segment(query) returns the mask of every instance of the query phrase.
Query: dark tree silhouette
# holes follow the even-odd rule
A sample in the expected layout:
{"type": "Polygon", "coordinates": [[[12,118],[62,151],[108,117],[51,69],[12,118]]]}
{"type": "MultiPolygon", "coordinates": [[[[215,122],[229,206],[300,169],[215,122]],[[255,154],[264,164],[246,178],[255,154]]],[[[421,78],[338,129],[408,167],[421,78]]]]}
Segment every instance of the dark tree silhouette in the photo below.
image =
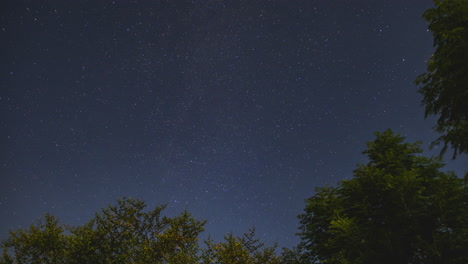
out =
{"type": "Polygon", "coordinates": [[[419,76],[415,82],[422,87],[418,90],[424,97],[422,101],[426,116],[435,115],[439,116],[435,130],[442,135],[432,144],[443,144],[441,155],[445,153],[449,145],[454,149],[453,159],[458,154],[468,152],[468,0],[434,0],[436,7],[426,11],[423,16],[429,24],[429,30],[433,33],[435,50],[427,65],[427,72],[419,76]]]}

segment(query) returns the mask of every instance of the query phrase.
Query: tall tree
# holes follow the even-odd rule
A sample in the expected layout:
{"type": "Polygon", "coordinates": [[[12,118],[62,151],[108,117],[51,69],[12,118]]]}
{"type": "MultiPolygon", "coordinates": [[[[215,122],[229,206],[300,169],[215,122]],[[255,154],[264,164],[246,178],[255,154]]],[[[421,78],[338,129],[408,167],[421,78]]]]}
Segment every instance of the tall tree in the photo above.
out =
{"type": "Polygon", "coordinates": [[[426,11],[423,16],[429,24],[429,30],[433,33],[435,50],[427,65],[427,72],[419,76],[416,80],[416,84],[421,85],[419,92],[424,96],[422,103],[425,108],[425,116],[438,115],[439,117],[435,128],[441,135],[433,144],[444,143],[441,154],[445,153],[449,144],[454,150],[453,159],[458,153],[468,153],[468,0],[434,0],[436,6],[426,11]]]}
{"type": "Polygon", "coordinates": [[[299,216],[301,224],[299,252],[302,252],[303,263],[464,263],[468,263],[468,195],[467,176],[463,180],[450,172],[446,173],[439,170],[444,166],[434,158],[427,158],[420,155],[419,143],[404,143],[404,138],[388,130],[382,133],[376,133],[377,138],[368,144],[368,149],[363,152],[369,160],[367,164],[359,165],[351,179],[340,182],[338,186],[318,188],[316,194],[307,200],[305,212],[299,216]]]}

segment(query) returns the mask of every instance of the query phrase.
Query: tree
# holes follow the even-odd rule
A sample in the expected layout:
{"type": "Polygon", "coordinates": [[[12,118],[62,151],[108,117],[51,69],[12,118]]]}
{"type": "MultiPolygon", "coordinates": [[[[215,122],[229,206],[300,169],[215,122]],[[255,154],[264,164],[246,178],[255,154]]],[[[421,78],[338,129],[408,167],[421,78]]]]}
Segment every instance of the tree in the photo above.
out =
{"type": "Polygon", "coordinates": [[[10,238],[3,242],[2,248],[4,248],[3,255],[0,263],[49,263],[51,264],[66,263],[65,259],[66,251],[67,237],[63,234],[64,228],[58,225],[58,220],[52,215],[46,214],[43,219],[39,220],[36,225],[32,225],[29,229],[25,230],[21,229],[15,232],[10,232],[10,238]],[[9,255],[8,249],[12,249],[14,256],[9,255]]]}
{"type": "Polygon", "coordinates": [[[39,264],[78,263],[96,264],[109,263],[116,264],[123,263],[144,264],[148,263],[187,264],[203,263],[208,264],[279,264],[280,260],[275,251],[276,247],[265,247],[256,237],[253,229],[241,237],[236,237],[232,233],[225,236],[225,242],[215,243],[212,239],[205,240],[206,247],[202,249],[199,244],[198,237],[203,230],[206,221],[197,221],[187,210],[175,217],[166,217],[161,215],[166,206],[158,206],[151,210],[146,210],[146,204],[140,200],[126,198],[118,200],[117,205],[111,205],[103,209],[85,224],[76,227],[60,225],[57,219],[49,214],[28,229],[10,232],[10,237],[1,244],[4,253],[0,258],[0,264],[39,264]]]}
{"type": "Polygon", "coordinates": [[[295,247],[291,249],[285,248],[284,247],[281,256],[281,263],[286,264],[297,264],[310,263],[314,263],[316,262],[314,258],[309,254],[307,254],[306,250],[302,250],[305,248],[301,247],[295,247]]]}
{"type": "Polygon", "coordinates": [[[458,263],[468,263],[468,189],[466,185],[468,174],[462,180],[453,173],[439,171],[443,166],[437,159],[423,157],[418,143],[404,143],[404,138],[388,130],[382,133],[376,133],[376,140],[368,143],[368,148],[364,153],[370,162],[358,166],[352,179],[341,181],[337,187],[326,187],[318,188],[315,195],[307,200],[305,212],[299,216],[301,242],[297,248],[302,255],[303,263],[458,263]]]}
{"type": "Polygon", "coordinates": [[[205,221],[199,221],[193,218],[187,211],[173,218],[161,217],[161,213],[166,206],[159,206],[145,213],[146,204],[140,200],[132,199],[120,199],[117,206],[110,206],[104,209],[87,223],[77,227],[64,227],[59,225],[55,217],[47,214],[42,221],[26,230],[20,230],[10,233],[10,238],[3,243],[3,256],[0,263],[131,263],[170,263],[174,264],[191,263],[198,263],[198,235],[202,232],[205,221]],[[64,230],[69,231],[69,235],[64,235],[64,230]]]}
{"type": "Polygon", "coordinates": [[[275,253],[276,246],[270,247],[264,247],[264,244],[259,242],[259,239],[255,238],[255,229],[250,229],[248,233],[246,233],[241,237],[237,237],[230,233],[224,237],[225,242],[215,243],[210,237],[205,241],[206,247],[202,253],[202,263],[206,264],[281,264],[280,257],[276,256],[275,253]]]}
{"type": "Polygon", "coordinates": [[[70,260],[74,263],[197,263],[197,236],[202,232],[205,221],[196,221],[187,211],[174,218],[161,217],[161,213],[166,206],[159,206],[148,212],[143,211],[146,206],[143,201],[132,199],[123,199],[118,201],[118,206],[110,206],[98,214],[86,224],[77,228],[70,228],[72,235],[70,250],[70,260]]]}
{"type": "Polygon", "coordinates": [[[426,11],[423,16],[429,24],[429,30],[433,33],[435,50],[427,65],[427,72],[421,75],[416,79],[415,83],[421,86],[419,91],[424,97],[421,104],[425,107],[425,116],[439,115],[435,130],[442,134],[433,144],[445,143],[440,154],[444,154],[450,144],[454,151],[453,159],[458,154],[468,152],[468,30],[468,0],[434,0],[436,7],[426,11]]]}

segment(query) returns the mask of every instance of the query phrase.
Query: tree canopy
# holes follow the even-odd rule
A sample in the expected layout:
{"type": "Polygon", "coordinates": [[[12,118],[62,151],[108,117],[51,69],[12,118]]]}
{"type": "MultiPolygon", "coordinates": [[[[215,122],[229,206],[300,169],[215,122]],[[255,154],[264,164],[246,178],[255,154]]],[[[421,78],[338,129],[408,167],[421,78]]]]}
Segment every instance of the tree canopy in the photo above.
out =
{"type": "Polygon", "coordinates": [[[300,217],[301,242],[298,249],[302,256],[302,263],[461,263],[468,263],[468,191],[466,184],[468,175],[462,180],[453,173],[440,171],[443,166],[436,158],[428,158],[420,155],[419,143],[404,143],[404,138],[388,130],[382,133],[376,133],[376,140],[368,143],[368,149],[363,152],[369,160],[368,164],[359,165],[351,179],[341,181],[337,187],[328,187],[318,188],[315,195],[307,200],[305,211],[300,217]]]}
{"type": "Polygon", "coordinates": [[[424,97],[422,101],[426,116],[439,115],[435,130],[442,135],[433,144],[444,143],[441,154],[446,151],[449,145],[454,149],[453,159],[458,154],[468,152],[468,54],[468,0],[435,0],[435,7],[426,11],[423,16],[429,24],[429,30],[433,33],[435,50],[427,65],[427,72],[419,76],[416,80],[416,84],[421,85],[419,91],[424,97]]]}
{"type": "Polygon", "coordinates": [[[274,264],[279,263],[280,258],[275,253],[276,247],[264,247],[255,236],[253,228],[242,237],[237,237],[232,234],[227,235],[224,242],[215,243],[212,239],[205,240],[205,248],[200,245],[198,236],[204,230],[205,221],[195,220],[187,210],[175,217],[161,216],[165,206],[158,206],[152,210],[145,212],[146,204],[140,200],[124,198],[118,201],[118,205],[111,205],[104,209],[85,224],[77,227],[60,225],[56,217],[48,214],[27,229],[22,229],[10,232],[10,237],[2,243],[3,254],[0,258],[0,263],[51,263],[55,264],[64,263],[68,264],[73,263],[116,263],[158,263],[181,264],[199,263],[210,264],[226,264],[237,263],[254,264],[259,263],[274,264]]]}

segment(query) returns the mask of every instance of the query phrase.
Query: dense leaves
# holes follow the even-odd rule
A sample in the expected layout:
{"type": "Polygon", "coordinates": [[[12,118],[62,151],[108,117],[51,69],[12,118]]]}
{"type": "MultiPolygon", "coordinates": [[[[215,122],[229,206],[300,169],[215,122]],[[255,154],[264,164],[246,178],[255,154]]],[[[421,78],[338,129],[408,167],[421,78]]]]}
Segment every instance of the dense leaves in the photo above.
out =
{"type": "Polygon", "coordinates": [[[458,263],[468,263],[468,191],[465,179],[458,178],[451,172],[447,173],[440,171],[442,164],[435,159],[423,157],[418,143],[412,144],[402,142],[404,138],[389,131],[378,133],[375,141],[368,143],[368,150],[364,151],[370,161],[366,164],[358,166],[352,179],[342,181],[337,187],[318,188],[316,194],[308,200],[304,214],[300,215],[301,227],[299,251],[305,259],[302,263],[458,263]]]}
{"type": "Polygon", "coordinates": [[[454,150],[454,159],[458,153],[468,152],[468,53],[468,1],[464,0],[435,0],[436,7],[428,10],[424,13],[424,17],[429,23],[429,30],[433,33],[436,50],[428,62],[427,67],[427,72],[419,76],[415,82],[421,86],[419,91],[424,97],[422,103],[425,107],[425,111],[426,117],[432,115],[439,115],[438,121],[435,130],[442,134],[435,144],[444,143],[441,153],[444,153],[450,144],[454,150]]]}

